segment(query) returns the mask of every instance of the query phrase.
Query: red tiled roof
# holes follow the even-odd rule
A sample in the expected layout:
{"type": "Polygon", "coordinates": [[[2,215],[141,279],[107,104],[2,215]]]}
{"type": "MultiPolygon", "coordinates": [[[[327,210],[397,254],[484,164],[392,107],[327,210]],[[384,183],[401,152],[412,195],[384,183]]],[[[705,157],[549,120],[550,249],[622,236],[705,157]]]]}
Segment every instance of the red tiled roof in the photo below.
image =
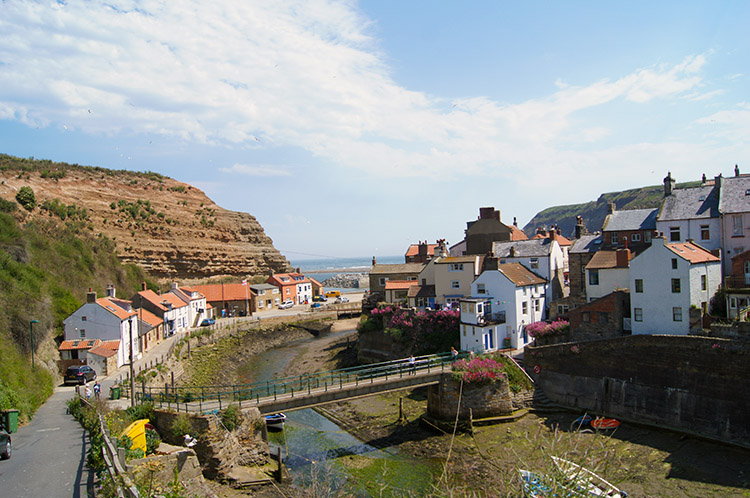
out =
{"type": "Polygon", "coordinates": [[[411,287],[419,284],[417,280],[386,280],[385,290],[399,290],[408,289],[411,287]]]}
{"type": "Polygon", "coordinates": [[[61,343],[58,350],[62,351],[67,350],[84,350],[92,348],[100,345],[101,341],[100,339],[77,339],[75,340],[66,340],[61,343]]]}
{"type": "MultiPolygon", "coordinates": [[[[110,349],[106,347],[102,346],[98,346],[88,351],[88,354],[93,354],[99,356],[105,357],[106,358],[111,357],[117,354],[117,349],[110,349]]],[[[117,341],[118,345],[119,348],[119,341],[117,341]]]]}
{"type": "MultiPolygon", "coordinates": [[[[408,249],[405,255],[406,257],[415,256],[419,255],[419,244],[411,244],[408,249]]],[[[434,256],[435,250],[438,246],[438,244],[427,244],[427,256],[434,256]]]]}
{"type": "Polygon", "coordinates": [[[514,225],[510,225],[509,227],[511,231],[510,238],[511,241],[529,240],[526,234],[520,229],[514,225]]]}
{"type": "Polygon", "coordinates": [[[124,309],[119,306],[114,302],[108,298],[98,298],[95,302],[105,309],[110,312],[117,316],[121,320],[125,320],[129,318],[135,314],[133,310],[128,311],[124,309]]]}
{"type": "Polygon", "coordinates": [[[249,284],[235,283],[226,283],[224,284],[195,285],[193,289],[205,296],[207,302],[234,301],[249,299],[253,296],[249,284]]]}
{"type": "Polygon", "coordinates": [[[295,273],[283,273],[275,274],[271,276],[267,279],[267,282],[276,285],[285,285],[283,286],[295,285],[299,283],[309,283],[309,279],[303,274],[294,272],[295,273]],[[284,281],[280,280],[285,277],[290,280],[284,281]],[[298,278],[301,277],[301,279],[297,280],[294,278],[298,278]]]}
{"type": "Polygon", "coordinates": [[[184,301],[175,295],[170,293],[165,293],[160,296],[161,300],[166,301],[172,304],[173,308],[178,308],[183,307],[188,305],[184,301]]]}
{"type": "Polygon", "coordinates": [[[149,311],[145,309],[138,309],[137,314],[140,320],[147,323],[153,327],[158,326],[163,323],[163,320],[149,311]]]}
{"type": "MultiPolygon", "coordinates": [[[[563,236],[558,234],[557,236],[556,234],[556,240],[560,246],[570,246],[573,244],[570,240],[563,236]]],[[[539,234],[537,234],[532,237],[532,239],[542,239],[549,238],[547,235],[539,234]]]]}
{"type": "Polygon", "coordinates": [[[158,308],[164,312],[168,309],[160,303],[164,300],[157,294],[151,290],[146,290],[144,291],[139,291],[138,294],[144,299],[155,305],[158,308]]]}
{"type": "Polygon", "coordinates": [[[101,347],[116,351],[119,349],[120,345],[120,340],[106,340],[108,341],[104,341],[100,344],[100,348],[101,347]]]}
{"type": "Polygon", "coordinates": [[[669,243],[664,245],[666,247],[679,256],[688,261],[692,264],[708,262],[719,262],[721,258],[719,258],[707,250],[695,244],[686,242],[684,243],[669,243]]]}

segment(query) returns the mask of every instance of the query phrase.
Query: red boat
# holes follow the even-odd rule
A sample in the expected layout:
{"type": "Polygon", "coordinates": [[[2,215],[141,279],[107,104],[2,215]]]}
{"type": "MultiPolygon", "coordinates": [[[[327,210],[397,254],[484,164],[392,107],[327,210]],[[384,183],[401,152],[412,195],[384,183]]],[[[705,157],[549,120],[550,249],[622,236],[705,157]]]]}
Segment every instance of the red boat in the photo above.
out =
{"type": "Polygon", "coordinates": [[[608,418],[598,418],[591,420],[590,424],[592,428],[599,429],[613,429],[617,428],[620,424],[619,420],[608,418]]]}

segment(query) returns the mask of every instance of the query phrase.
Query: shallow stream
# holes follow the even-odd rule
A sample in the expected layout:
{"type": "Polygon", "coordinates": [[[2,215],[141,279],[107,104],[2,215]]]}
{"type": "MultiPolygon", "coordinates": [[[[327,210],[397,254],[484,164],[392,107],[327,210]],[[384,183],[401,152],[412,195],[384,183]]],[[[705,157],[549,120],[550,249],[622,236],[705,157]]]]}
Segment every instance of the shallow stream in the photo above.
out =
{"type": "MultiPolygon", "coordinates": [[[[286,466],[293,481],[298,485],[320,489],[345,490],[357,496],[416,496],[428,494],[434,475],[441,470],[435,463],[402,455],[394,448],[375,448],[359,440],[313,409],[303,409],[286,413],[287,419],[283,431],[269,432],[269,443],[282,449],[286,466]]],[[[285,376],[289,364],[308,349],[317,338],[311,337],[277,347],[253,357],[239,370],[243,382],[259,382],[285,376]]],[[[349,330],[329,334],[327,337],[350,334],[349,330]]]]}

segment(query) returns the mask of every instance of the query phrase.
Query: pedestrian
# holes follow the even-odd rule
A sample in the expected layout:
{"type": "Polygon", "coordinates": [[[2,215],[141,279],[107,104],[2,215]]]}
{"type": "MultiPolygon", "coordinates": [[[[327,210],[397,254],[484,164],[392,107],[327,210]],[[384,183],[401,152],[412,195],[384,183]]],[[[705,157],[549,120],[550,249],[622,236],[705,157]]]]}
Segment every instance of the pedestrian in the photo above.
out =
{"type": "Polygon", "coordinates": [[[88,401],[91,397],[92,392],[90,386],[87,384],[85,387],[85,396],[88,401]]]}
{"type": "Polygon", "coordinates": [[[451,346],[451,361],[454,362],[457,360],[458,356],[458,351],[454,348],[456,347],[451,346]]]}
{"type": "Polygon", "coordinates": [[[416,366],[415,359],[413,355],[410,355],[410,356],[408,360],[410,369],[410,375],[416,375],[416,366]]]}
{"type": "Polygon", "coordinates": [[[100,399],[101,386],[99,382],[97,381],[94,385],[93,387],[94,395],[97,400],[100,399]]]}

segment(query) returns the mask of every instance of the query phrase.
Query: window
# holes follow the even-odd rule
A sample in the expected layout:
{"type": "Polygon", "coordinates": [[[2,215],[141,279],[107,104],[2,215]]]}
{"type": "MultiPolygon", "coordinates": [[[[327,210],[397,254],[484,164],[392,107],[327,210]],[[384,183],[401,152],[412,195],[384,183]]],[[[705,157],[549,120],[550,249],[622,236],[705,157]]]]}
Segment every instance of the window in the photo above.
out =
{"type": "Polygon", "coordinates": [[[538,269],[539,265],[539,263],[538,258],[531,258],[530,261],[530,268],[533,269],[538,269]]]}
{"type": "Polygon", "coordinates": [[[682,320],[682,308],[680,307],[673,307],[673,321],[677,322],[681,322],[682,320]]]}
{"type": "Polygon", "coordinates": [[[681,292],[681,288],[680,279],[678,278],[673,278],[672,280],[671,278],[671,283],[672,293],[679,293],[681,292]]]}
{"type": "Polygon", "coordinates": [[[648,244],[650,244],[651,243],[652,233],[648,231],[644,232],[644,242],[648,244]]]}
{"type": "Polygon", "coordinates": [[[708,225],[702,225],[700,226],[701,240],[710,240],[710,230],[708,225]]]}
{"type": "Polygon", "coordinates": [[[707,288],[707,286],[706,275],[701,275],[701,290],[705,291],[707,288]]]}
{"type": "Polygon", "coordinates": [[[635,308],[633,309],[634,315],[634,320],[637,322],[642,322],[643,320],[643,312],[642,308],[635,308]]]}
{"type": "Polygon", "coordinates": [[[635,279],[635,292],[638,293],[643,293],[643,280],[641,279],[635,279]]]}
{"type": "Polygon", "coordinates": [[[449,271],[463,271],[463,263],[452,263],[451,265],[450,263],[449,271]]]}
{"type": "Polygon", "coordinates": [[[598,270],[589,270],[589,285],[599,285],[599,275],[598,270]]]}
{"type": "Polygon", "coordinates": [[[526,296],[527,294],[527,287],[523,287],[522,290],[523,295],[526,296]]]}
{"type": "Polygon", "coordinates": [[[83,321],[87,321],[87,317],[86,316],[82,316],[81,319],[83,321]]]}
{"type": "Polygon", "coordinates": [[[611,244],[614,245],[618,244],[619,242],[619,233],[617,232],[612,232],[611,235],[611,244]]]}
{"type": "Polygon", "coordinates": [[[677,258],[672,258],[671,261],[671,265],[672,269],[677,269],[678,267],[678,263],[677,258]]]}
{"type": "Polygon", "coordinates": [[[477,293],[480,294],[484,294],[486,293],[485,284],[483,283],[478,283],[477,286],[477,293]]]}
{"type": "Polygon", "coordinates": [[[539,299],[535,299],[534,302],[534,308],[535,312],[539,312],[540,310],[540,301],[539,299]]]}
{"type": "Polygon", "coordinates": [[[458,280],[454,280],[452,281],[451,282],[451,288],[456,289],[460,288],[460,283],[458,280]]]}
{"type": "Polygon", "coordinates": [[[590,312],[582,312],[581,314],[581,318],[582,322],[590,322],[590,312]]]}
{"type": "Polygon", "coordinates": [[[524,301],[523,303],[522,301],[522,314],[528,314],[528,303],[524,301]]]}
{"type": "Polygon", "coordinates": [[[680,227],[670,227],[670,241],[675,242],[681,241],[680,240],[680,227]]]}
{"type": "Polygon", "coordinates": [[[746,274],[750,274],[750,261],[745,261],[744,264],[744,273],[746,274]]]}
{"type": "Polygon", "coordinates": [[[743,221],[742,215],[735,215],[732,217],[733,221],[733,230],[732,237],[740,237],[744,236],[743,221]]]}
{"type": "Polygon", "coordinates": [[[564,315],[568,314],[569,310],[569,306],[567,305],[557,305],[557,309],[558,315],[564,315]]]}
{"type": "Polygon", "coordinates": [[[415,276],[411,276],[407,277],[407,280],[410,281],[416,281],[417,279],[417,277],[415,276]]]}
{"type": "Polygon", "coordinates": [[[633,242],[640,242],[641,240],[641,234],[639,233],[633,233],[631,236],[632,243],[633,242]]]}
{"type": "Polygon", "coordinates": [[[385,286],[386,282],[388,281],[388,277],[381,277],[380,276],[379,283],[381,286],[385,286]]]}
{"type": "Polygon", "coordinates": [[[467,313],[467,304],[466,302],[462,302],[461,305],[461,311],[465,313],[466,311],[467,313]]]}

